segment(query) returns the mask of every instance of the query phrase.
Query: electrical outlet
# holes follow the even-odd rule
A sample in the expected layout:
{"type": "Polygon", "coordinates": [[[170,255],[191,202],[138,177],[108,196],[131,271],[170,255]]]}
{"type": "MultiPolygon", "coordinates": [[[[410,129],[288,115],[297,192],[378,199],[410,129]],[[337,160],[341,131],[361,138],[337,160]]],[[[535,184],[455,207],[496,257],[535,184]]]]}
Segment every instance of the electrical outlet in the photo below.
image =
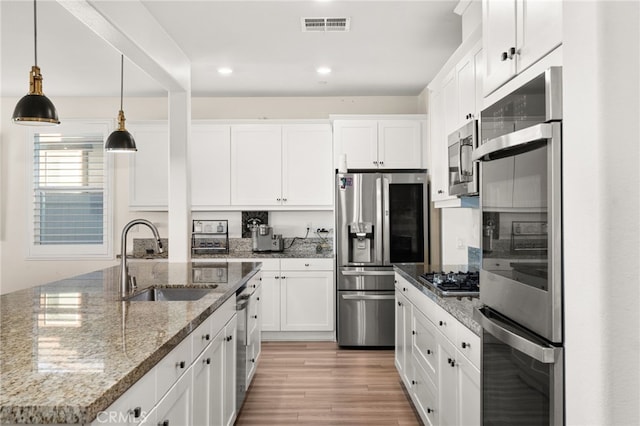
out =
{"type": "Polygon", "coordinates": [[[458,238],[457,241],[457,248],[459,249],[463,249],[464,247],[464,240],[462,238],[458,238]]]}

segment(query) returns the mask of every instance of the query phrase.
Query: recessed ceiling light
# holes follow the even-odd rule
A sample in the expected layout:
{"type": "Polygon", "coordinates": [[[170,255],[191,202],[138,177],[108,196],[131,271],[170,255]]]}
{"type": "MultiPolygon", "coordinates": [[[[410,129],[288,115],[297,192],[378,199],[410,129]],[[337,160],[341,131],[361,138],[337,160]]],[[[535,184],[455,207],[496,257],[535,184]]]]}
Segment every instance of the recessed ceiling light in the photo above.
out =
{"type": "Polygon", "coordinates": [[[327,67],[320,67],[316,69],[317,73],[322,75],[326,75],[331,73],[331,68],[327,67]]]}
{"type": "Polygon", "coordinates": [[[233,70],[231,68],[227,67],[221,67],[217,69],[218,73],[222,75],[227,75],[232,74],[233,70]]]}

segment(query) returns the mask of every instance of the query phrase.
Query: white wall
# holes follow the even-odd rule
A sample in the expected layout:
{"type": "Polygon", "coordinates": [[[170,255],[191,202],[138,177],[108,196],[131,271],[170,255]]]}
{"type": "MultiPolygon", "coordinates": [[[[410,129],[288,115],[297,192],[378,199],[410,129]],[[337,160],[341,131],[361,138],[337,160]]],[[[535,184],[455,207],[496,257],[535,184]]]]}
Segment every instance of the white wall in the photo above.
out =
{"type": "MultiPolygon", "coordinates": [[[[26,162],[26,131],[24,127],[11,124],[9,115],[18,99],[1,98],[0,135],[0,293],[5,293],[68,277],[117,264],[116,259],[101,261],[26,261],[26,235],[27,223],[26,212],[28,192],[25,172],[26,162]]],[[[383,114],[388,113],[408,114],[419,113],[418,96],[386,96],[382,97],[257,98],[194,98],[192,104],[192,115],[194,119],[245,119],[268,118],[291,119],[327,119],[330,113],[340,114],[359,113],[383,114]]],[[[128,208],[128,157],[124,154],[118,154],[114,166],[115,179],[114,192],[114,251],[119,252],[120,230],[130,219],[144,217],[157,224],[162,237],[168,236],[167,213],[159,212],[131,212],[128,208]]],[[[53,98],[62,121],[66,118],[100,118],[115,119],[119,105],[119,98],[88,98],[53,98]]],[[[272,213],[271,220],[277,231],[287,236],[303,236],[308,218],[318,227],[333,227],[332,212],[314,212],[272,213]]],[[[127,98],[124,105],[127,119],[131,121],[144,120],[167,119],[168,110],[166,98],[127,98]]],[[[239,223],[239,212],[197,213],[223,219],[222,214],[228,215],[239,223]]],[[[130,232],[130,238],[146,238],[151,235],[146,228],[139,227],[138,232],[130,232]]]]}
{"type": "Polygon", "coordinates": [[[564,2],[564,70],[563,172],[564,180],[564,268],[566,351],[566,425],[640,425],[640,229],[640,142],[640,7],[638,2],[564,2]]]}
{"type": "Polygon", "coordinates": [[[442,265],[466,265],[468,262],[468,246],[479,248],[480,244],[479,240],[480,236],[479,232],[480,216],[481,214],[479,209],[469,208],[446,208],[440,209],[441,219],[442,251],[442,265]]]}

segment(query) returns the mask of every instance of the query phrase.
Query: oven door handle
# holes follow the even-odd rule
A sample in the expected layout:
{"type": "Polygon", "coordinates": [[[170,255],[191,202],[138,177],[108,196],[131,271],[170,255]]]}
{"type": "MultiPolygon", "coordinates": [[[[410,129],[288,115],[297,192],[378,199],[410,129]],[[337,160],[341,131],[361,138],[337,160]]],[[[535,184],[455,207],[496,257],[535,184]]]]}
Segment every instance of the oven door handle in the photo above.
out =
{"type": "Polygon", "coordinates": [[[504,150],[514,148],[535,141],[552,138],[553,134],[553,123],[542,123],[511,133],[492,139],[480,145],[475,149],[472,157],[473,161],[488,161],[492,159],[492,155],[504,150]]]}
{"type": "Polygon", "coordinates": [[[552,364],[556,362],[560,354],[562,349],[551,346],[542,346],[528,339],[502,327],[499,323],[490,318],[480,309],[474,308],[473,318],[481,324],[482,328],[501,341],[511,347],[520,351],[542,363],[548,364],[552,364]]]}
{"type": "Polygon", "coordinates": [[[388,295],[367,295],[349,294],[348,294],[340,296],[345,300],[395,300],[395,296],[394,294],[388,295]]]}

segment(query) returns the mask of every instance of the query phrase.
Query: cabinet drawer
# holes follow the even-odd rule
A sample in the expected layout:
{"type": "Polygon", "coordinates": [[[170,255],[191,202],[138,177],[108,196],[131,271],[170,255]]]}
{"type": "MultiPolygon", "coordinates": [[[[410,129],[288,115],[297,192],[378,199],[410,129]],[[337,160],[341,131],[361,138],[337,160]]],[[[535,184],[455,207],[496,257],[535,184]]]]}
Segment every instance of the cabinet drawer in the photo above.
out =
{"type": "Polygon", "coordinates": [[[210,317],[211,325],[210,331],[212,337],[218,334],[219,331],[222,330],[227,323],[232,317],[235,313],[236,300],[234,294],[225,301],[223,305],[219,307],[210,317]]]}
{"type": "Polygon", "coordinates": [[[414,362],[419,362],[429,377],[434,383],[437,382],[437,372],[438,360],[436,351],[437,349],[437,342],[436,338],[438,333],[436,327],[420,311],[413,309],[411,329],[412,336],[412,353],[414,357],[414,362]]]}
{"type": "Polygon", "coordinates": [[[161,398],[187,370],[192,362],[192,339],[193,333],[184,339],[181,343],[162,359],[158,364],[156,368],[157,376],[157,397],[161,398]]]}
{"type": "Polygon", "coordinates": [[[409,288],[413,286],[408,281],[398,274],[396,272],[395,277],[395,288],[399,290],[404,296],[408,296],[409,288]]]}
{"type": "Polygon", "coordinates": [[[93,425],[105,423],[109,416],[114,416],[114,413],[118,413],[116,417],[122,421],[127,418],[127,422],[122,424],[131,425],[137,424],[150,413],[154,406],[156,401],[156,371],[155,367],[146,374],[135,383],[110,406],[99,415],[93,425]],[[138,410],[140,414],[137,418],[135,415],[138,410]]]}
{"type": "Polygon", "coordinates": [[[436,314],[430,317],[438,330],[444,334],[451,343],[456,342],[456,334],[458,322],[455,318],[439,306],[434,304],[434,313],[436,314]]]}
{"type": "Polygon", "coordinates": [[[192,334],[193,351],[194,357],[200,354],[212,340],[214,336],[212,333],[212,324],[214,315],[211,315],[202,323],[196,328],[192,334]]]}
{"type": "Polygon", "coordinates": [[[279,271],[280,269],[280,259],[275,259],[260,258],[256,259],[252,259],[249,261],[256,262],[261,262],[262,264],[261,270],[264,271],[279,271]]]}
{"type": "Polygon", "coordinates": [[[307,258],[301,259],[295,258],[297,259],[280,259],[280,266],[282,270],[302,271],[305,270],[325,270],[332,271],[334,262],[333,259],[311,258],[307,258]]]}
{"type": "Polygon", "coordinates": [[[433,426],[438,425],[438,416],[437,409],[438,405],[436,387],[430,380],[427,374],[418,362],[414,358],[413,367],[413,372],[411,382],[411,395],[417,410],[425,425],[433,426]]]}
{"type": "Polygon", "coordinates": [[[457,328],[456,349],[463,354],[476,368],[480,369],[481,348],[480,337],[474,333],[464,325],[458,321],[457,328]]]}

